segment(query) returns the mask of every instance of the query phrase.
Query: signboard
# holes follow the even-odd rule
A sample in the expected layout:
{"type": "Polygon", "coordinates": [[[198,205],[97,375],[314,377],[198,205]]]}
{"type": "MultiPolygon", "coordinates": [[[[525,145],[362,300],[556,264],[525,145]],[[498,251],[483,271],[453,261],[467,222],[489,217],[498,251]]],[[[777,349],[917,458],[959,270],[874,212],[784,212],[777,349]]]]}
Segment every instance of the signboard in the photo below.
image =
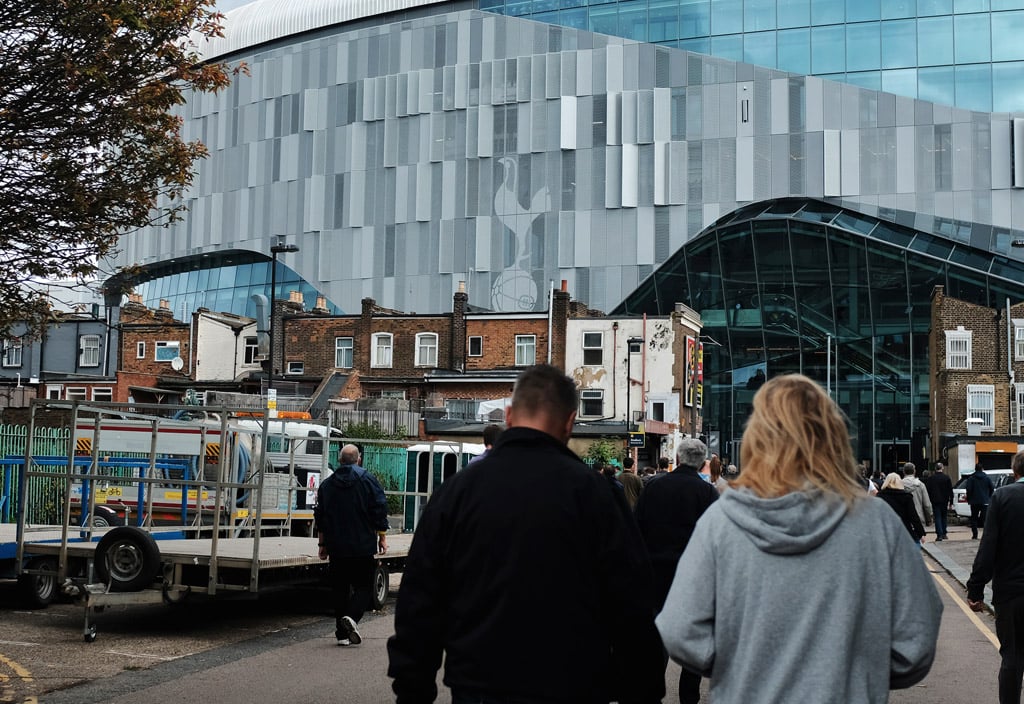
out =
{"type": "Polygon", "coordinates": [[[684,383],[684,404],[688,407],[702,408],[703,398],[703,344],[697,338],[686,336],[684,383]]]}
{"type": "Polygon", "coordinates": [[[275,418],[278,416],[277,405],[277,390],[272,388],[267,390],[267,400],[268,418],[275,418]]]}
{"type": "Polygon", "coordinates": [[[636,433],[632,432],[629,433],[628,442],[628,447],[645,447],[645,433],[636,433]]]}

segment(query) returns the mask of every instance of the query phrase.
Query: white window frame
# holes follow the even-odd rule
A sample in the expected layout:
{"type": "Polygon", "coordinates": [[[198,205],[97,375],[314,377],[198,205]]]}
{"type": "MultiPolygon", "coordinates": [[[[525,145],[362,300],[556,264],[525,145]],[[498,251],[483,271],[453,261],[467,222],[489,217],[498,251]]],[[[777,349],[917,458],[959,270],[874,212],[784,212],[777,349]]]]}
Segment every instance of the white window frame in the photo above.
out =
{"type": "Polygon", "coordinates": [[[79,350],[80,348],[79,363],[79,367],[98,367],[100,364],[100,336],[95,334],[80,335],[79,342],[79,350]]]}
{"type": "Polygon", "coordinates": [[[113,402],[113,387],[93,387],[91,391],[92,395],[92,401],[97,402],[113,402]]]}
{"type": "Polygon", "coordinates": [[[299,375],[304,374],[304,361],[288,361],[286,364],[286,374],[291,375],[299,375]]]}
{"type": "Polygon", "coordinates": [[[579,416],[582,418],[598,418],[604,416],[604,391],[600,389],[580,389],[580,401],[579,416]],[[594,402],[600,401],[600,409],[598,413],[586,413],[586,401],[594,402]]]}
{"type": "Polygon", "coordinates": [[[437,367],[438,360],[439,338],[438,333],[417,333],[415,337],[415,366],[432,367],[437,367]]]}
{"type": "Polygon", "coordinates": [[[48,384],[46,387],[46,400],[61,400],[63,397],[63,385],[59,384],[48,384]]]}
{"type": "Polygon", "coordinates": [[[961,325],[955,330],[945,330],[946,344],[946,370],[970,370],[972,366],[972,331],[966,330],[961,325]]]}
{"type": "Polygon", "coordinates": [[[976,418],[982,420],[980,430],[994,433],[995,385],[968,384],[967,389],[967,405],[966,410],[968,419],[976,418]]]}
{"type": "Polygon", "coordinates": [[[259,340],[258,336],[245,336],[243,340],[243,364],[250,365],[254,365],[258,364],[259,352],[259,340]]]}
{"type": "Polygon", "coordinates": [[[406,394],[405,390],[394,389],[392,390],[382,390],[379,397],[383,399],[399,399],[403,400],[406,398],[406,394]]]}
{"type": "Polygon", "coordinates": [[[582,332],[582,353],[584,366],[603,366],[603,349],[604,333],[600,331],[582,332]],[[592,353],[596,352],[598,357],[597,361],[588,361],[588,352],[592,353]],[[596,342],[592,339],[588,342],[588,336],[596,336],[596,342]]]}
{"type": "Polygon", "coordinates": [[[374,333],[371,338],[371,368],[391,368],[393,365],[393,357],[394,345],[393,334],[389,333],[374,333]]]}
{"type": "Polygon", "coordinates": [[[1013,321],[1014,339],[1014,357],[1016,361],[1020,361],[1024,360],[1024,320],[1014,319],[1013,321]]]}
{"type": "Polygon", "coordinates": [[[515,366],[532,366],[536,364],[536,335],[515,335],[515,366]]]}
{"type": "Polygon", "coordinates": [[[145,359],[146,355],[146,343],[143,341],[138,341],[136,347],[136,359],[145,359]]]}
{"type": "Polygon", "coordinates": [[[154,342],[154,361],[170,363],[175,358],[180,356],[180,341],[170,340],[172,341],[158,341],[154,342]],[[173,354],[169,356],[167,350],[173,350],[173,354]]]}
{"type": "Polygon", "coordinates": [[[479,357],[483,356],[483,336],[469,336],[467,343],[467,354],[471,357],[479,357]],[[474,344],[476,347],[476,351],[474,351],[474,344]]]}
{"type": "Polygon", "coordinates": [[[77,400],[80,401],[88,401],[88,389],[85,387],[65,387],[64,392],[64,396],[66,400],[71,401],[77,400]]]}
{"type": "Polygon", "coordinates": [[[4,339],[2,347],[2,367],[16,368],[21,367],[23,363],[23,342],[19,339],[4,339]]]}
{"type": "Polygon", "coordinates": [[[352,368],[354,365],[354,338],[350,336],[339,336],[335,338],[335,368],[352,368]],[[343,357],[347,355],[347,363],[343,357]],[[345,344],[347,340],[347,347],[345,344]]]}

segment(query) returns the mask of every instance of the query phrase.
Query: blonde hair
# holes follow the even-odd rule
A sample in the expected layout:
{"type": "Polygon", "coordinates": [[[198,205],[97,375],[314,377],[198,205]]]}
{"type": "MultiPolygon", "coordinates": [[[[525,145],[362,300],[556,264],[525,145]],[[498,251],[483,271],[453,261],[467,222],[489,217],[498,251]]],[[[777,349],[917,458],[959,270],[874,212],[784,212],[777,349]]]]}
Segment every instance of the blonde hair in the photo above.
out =
{"type": "Polygon", "coordinates": [[[867,495],[857,480],[857,467],[851,445],[845,417],[819,384],[800,374],[777,376],[764,384],[755,395],[752,414],[748,420],[741,445],[741,463],[744,469],[734,484],[746,487],[761,497],[772,498],[807,489],[807,485],[837,495],[849,504],[867,495]]]}
{"type": "Polygon", "coordinates": [[[881,487],[882,490],[891,488],[902,491],[905,490],[905,486],[901,478],[897,473],[893,472],[886,476],[881,487]]]}

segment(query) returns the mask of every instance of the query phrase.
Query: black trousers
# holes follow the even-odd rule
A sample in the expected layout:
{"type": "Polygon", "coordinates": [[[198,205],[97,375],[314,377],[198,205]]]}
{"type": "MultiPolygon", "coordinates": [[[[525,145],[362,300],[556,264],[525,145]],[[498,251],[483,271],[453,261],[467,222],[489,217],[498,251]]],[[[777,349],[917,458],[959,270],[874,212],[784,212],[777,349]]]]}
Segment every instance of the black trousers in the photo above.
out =
{"type": "Polygon", "coordinates": [[[970,504],[970,525],[972,532],[972,537],[977,537],[979,528],[983,528],[987,512],[987,504],[970,504]]]}
{"type": "Polygon", "coordinates": [[[343,616],[348,616],[358,623],[364,614],[372,605],[374,562],[373,556],[361,556],[357,557],[330,557],[328,576],[333,595],[336,624],[336,637],[341,638],[347,631],[341,628],[340,622],[343,616]]]}
{"type": "Polygon", "coordinates": [[[1001,665],[998,676],[999,704],[1020,704],[1022,687],[1022,679],[1024,679],[1024,596],[1019,596],[1014,599],[994,606],[996,631],[1000,644],[1001,665]]]}

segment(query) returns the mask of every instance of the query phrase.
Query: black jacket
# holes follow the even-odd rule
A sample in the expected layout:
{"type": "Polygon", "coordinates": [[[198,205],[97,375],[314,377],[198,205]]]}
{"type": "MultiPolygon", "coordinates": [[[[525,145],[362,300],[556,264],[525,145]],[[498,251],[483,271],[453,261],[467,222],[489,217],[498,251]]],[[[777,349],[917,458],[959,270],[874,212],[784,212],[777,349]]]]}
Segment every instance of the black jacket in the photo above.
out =
{"type": "Polygon", "coordinates": [[[889,488],[878,492],[877,497],[886,502],[896,513],[900,517],[908,531],[915,541],[919,542],[926,532],[917,513],[912,495],[904,490],[889,488]]]}
{"type": "Polygon", "coordinates": [[[375,477],[359,465],[342,465],[320,484],[317,494],[317,503],[314,509],[314,516],[317,530],[324,532],[324,542],[330,557],[349,557],[372,556],[377,552],[377,531],[387,531],[388,525],[386,495],[375,477]]]}
{"type": "Polygon", "coordinates": [[[609,483],[553,437],[536,430],[514,427],[505,431],[487,457],[460,471],[436,490],[422,514],[407,559],[395,613],[395,635],[388,640],[389,673],[399,704],[434,701],[436,673],[445,654],[444,683],[451,688],[519,701],[550,702],[657,702],[665,694],[661,641],[655,628],[651,570],[633,520],[619,504],[609,483]]]}
{"type": "Polygon", "coordinates": [[[967,479],[964,484],[965,490],[965,497],[968,503],[972,505],[988,505],[994,492],[994,486],[989,476],[983,471],[976,469],[967,479]]]}
{"type": "Polygon", "coordinates": [[[943,472],[935,472],[926,482],[930,500],[934,507],[947,507],[953,503],[954,498],[952,481],[950,477],[943,472]]]}
{"type": "Polygon", "coordinates": [[[968,597],[973,601],[982,601],[985,584],[991,580],[993,595],[992,604],[997,605],[1024,595],[1024,550],[1021,545],[1024,538],[1024,483],[1017,482],[1000,488],[993,493],[988,509],[982,539],[974,561],[972,573],[967,583],[968,597]]]}
{"type": "Polygon", "coordinates": [[[650,556],[655,578],[655,591],[659,610],[663,604],[675,574],[677,564],[691,537],[696,523],[703,513],[719,496],[719,491],[713,485],[701,478],[696,470],[679,466],[675,471],[659,476],[649,483],[640,497],[635,512],[640,531],[650,556]]]}

